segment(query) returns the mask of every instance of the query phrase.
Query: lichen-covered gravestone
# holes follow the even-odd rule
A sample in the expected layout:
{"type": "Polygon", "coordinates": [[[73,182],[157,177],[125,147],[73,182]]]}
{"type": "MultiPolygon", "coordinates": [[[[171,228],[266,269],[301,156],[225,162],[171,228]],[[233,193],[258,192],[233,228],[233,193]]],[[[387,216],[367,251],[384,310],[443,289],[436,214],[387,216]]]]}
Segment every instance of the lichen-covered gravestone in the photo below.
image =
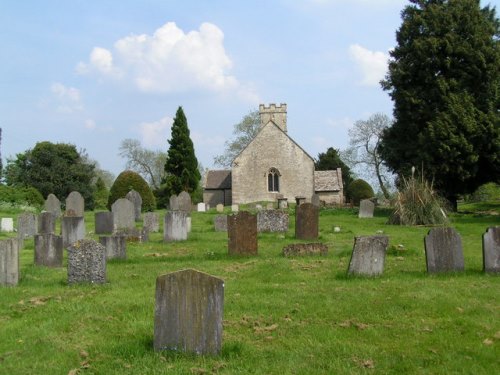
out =
{"type": "Polygon", "coordinates": [[[84,199],[80,193],[76,191],[72,191],[68,196],[66,199],[65,204],[66,208],[65,206],[66,215],[68,216],[72,216],[83,217],[84,215],[84,199]]]}
{"type": "Polygon", "coordinates": [[[66,247],[74,242],[85,238],[86,231],[85,228],[84,217],[70,216],[63,216],[61,223],[61,232],[63,239],[63,246],[66,247]]]}
{"type": "Polygon", "coordinates": [[[189,213],[191,212],[192,206],[191,198],[189,193],[185,191],[182,191],[178,196],[179,211],[185,211],[183,212],[189,213]]]}
{"type": "Polygon", "coordinates": [[[14,230],[13,218],[1,218],[0,225],[0,231],[3,232],[13,232],[14,230]]]}
{"type": "Polygon", "coordinates": [[[288,231],[289,221],[289,213],[281,210],[262,210],[257,213],[257,228],[258,232],[279,232],[283,233],[288,231]]]}
{"type": "Polygon", "coordinates": [[[103,211],[105,212],[96,212],[94,216],[95,218],[95,233],[97,234],[101,234],[112,233],[114,230],[114,226],[113,213],[108,211],[103,211]]]}
{"type": "Polygon", "coordinates": [[[16,286],[19,281],[19,256],[18,239],[10,239],[0,240],[0,285],[11,286],[16,286]]]}
{"type": "Polygon", "coordinates": [[[224,280],[192,269],[188,269],[160,276],[156,280],[154,323],[154,350],[166,350],[193,353],[199,355],[216,355],[220,353],[222,345],[224,294],[224,280]]]}
{"type": "Polygon", "coordinates": [[[284,247],[282,252],[285,257],[298,256],[302,256],[317,255],[326,256],[328,253],[328,246],[324,244],[320,243],[301,243],[299,244],[291,244],[284,247]]]}
{"type": "Polygon", "coordinates": [[[228,229],[227,224],[227,215],[216,215],[214,218],[214,228],[217,233],[219,231],[223,232],[227,232],[228,229]]]}
{"type": "Polygon", "coordinates": [[[152,212],[148,212],[144,214],[143,223],[143,227],[145,230],[146,228],[148,232],[155,232],[155,233],[159,231],[159,215],[156,213],[152,212]]]}
{"type": "Polygon", "coordinates": [[[114,235],[116,236],[100,236],[99,241],[106,249],[106,259],[126,259],[126,236],[114,235]]]}
{"type": "Polygon", "coordinates": [[[63,263],[63,240],[62,236],[58,236],[54,234],[39,234],[34,237],[35,252],[34,250],[34,263],[35,265],[51,267],[62,267],[63,263]]]}
{"type": "Polygon", "coordinates": [[[424,241],[427,267],[427,273],[452,272],[464,271],[464,260],[461,240],[460,236],[455,229],[448,227],[444,228],[434,228],[430,230],[424,241]]]}
{"type": "Polygon", "coordinates": [[[125,198],[120,198],[113,203],[112,207],[114,227],[115,230],[128,229],[135,228],[135,211],[134,204],[129,200],[125,198]]]}
{"type": "Polygon", "coordinates": [[[165,215],[164,222],[164,241],[167,242],[187,240],[187,235],[188,231],[187,224],[187,213],[183,211],[170,211],[165,215]]]}
{"type": "Polygon", "coordinates": [[[23,239],[27,238],[32,237],[37,233],[37,217],[34,213],[24,212],[18,216],[17,225],[18,237],[23,239]]]}
{"type": "Polygon", "coordinates": [[[230,215],[227,217],[228,239],[228,253],[231,255],[257,255],[258,251],[257,232],[257,219],[256,215],[253,215],[248,212],[243,211],[236,214],[230,215]]]}
{"type": "Polygon", "coordinates": [[[68,284],[87,282],[92,283],[106,283],[106,250],[103,245],[93,240],[79,240],[68,247],[68,284]]]}
{"type": "Polygon", "coordinates": [[[53,194],[49,194],[44,204],[44,211],[50,212],[54,214],[56,218],[60,217],[61,215],[61,203],[57,197],[53,194]]]}
{"type": "Polygon", "coordinates": [[[371,200],[365,199],[360,201],[360,205],[358,217],[361,218],[373,218],[374,211],[375,207],[375,205],[371,200]]]}
{"type": "Polygon", "coordinates": [[[125,198],[129,200],[133,203],[134,207],[134,215],[135,221],[140,221],[141,217],[142,205],[142,198],[140,194],[136,191],[132,190],[127,193],[125,198]]]}
{"type": "Polygon", "coordinates": [[[367,276],[373,276],[382,275],[384,268],[385,256],[389,241],[388,236],[362,236],[358,237],[355,237],[354,245],[348,270],[348,274],[367,276]]]}
{"type": "Polygon", "coordinates": [[[313,239],[317,239],[319,234],[319,208],[315,206],[310,203],[303,203],[296,207],[295,226],[295,237],[298,239],[304,239],[308,240],[313,239]]]}
{"type": "Polygon", "coordinates": [[[56,217],[53,212],[47,212],[49,211],[45,212],[42,212],[38,217],[38,233],[41,234],[48,234],[55,233],[56,219],[56,217]]]}
{"type": "Polygon", "coordinates": [[[500,273],[500,226],[495,226],[487,229],[486,233],[483,234],[483,268],[484,272],[500,273]]]}

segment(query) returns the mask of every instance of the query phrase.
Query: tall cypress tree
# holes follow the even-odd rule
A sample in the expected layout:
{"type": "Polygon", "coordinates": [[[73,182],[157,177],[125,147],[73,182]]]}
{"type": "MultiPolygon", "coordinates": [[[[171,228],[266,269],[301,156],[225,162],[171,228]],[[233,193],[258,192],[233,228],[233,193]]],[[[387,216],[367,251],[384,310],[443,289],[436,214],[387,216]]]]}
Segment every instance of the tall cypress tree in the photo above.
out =
{"type": "Polygon", "coordinates": [[[171,139],[168,141],[170,145],[168,152],[167,161],[165,165],[166,179],[165,177],[166,187],[166,193],[169,195],[174,194],[178,194],[183,191],[188,191],[191,195],[197,189],[201,176],[198,167],[198,162],[195,153],[193,143],[191,139],[186,117],[182,108],[183,107],[179,107],[176,113],[171,130],[171,139]]]}

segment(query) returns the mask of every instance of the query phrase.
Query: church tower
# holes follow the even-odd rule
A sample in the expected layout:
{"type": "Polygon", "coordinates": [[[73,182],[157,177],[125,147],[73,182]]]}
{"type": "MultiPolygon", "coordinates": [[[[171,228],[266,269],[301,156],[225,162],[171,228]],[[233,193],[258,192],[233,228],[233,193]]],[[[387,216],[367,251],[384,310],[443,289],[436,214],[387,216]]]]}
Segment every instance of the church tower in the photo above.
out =
{"type": "Polygon", "coordinates": [[[261,127],[265,125],[270,121],[273,121],[279,128],[285,132],[287,132],[287,105],[283,103],[278,106],[272,102],[267,108],[264,104],[259,104],[260,124],[261,127]]]}

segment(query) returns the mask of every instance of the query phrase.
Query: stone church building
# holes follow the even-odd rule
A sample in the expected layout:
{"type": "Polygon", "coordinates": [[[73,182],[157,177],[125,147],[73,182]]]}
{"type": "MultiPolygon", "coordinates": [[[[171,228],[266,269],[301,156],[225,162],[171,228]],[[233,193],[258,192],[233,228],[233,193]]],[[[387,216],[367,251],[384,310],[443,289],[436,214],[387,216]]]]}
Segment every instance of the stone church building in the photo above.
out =
{"type": "Polygon", "coordinates": [[[265,106],[261,104],[259,108],[260,120],[260,129],[256,136],[240,153],[233,161],[230,170],[209,170],[205,176],[203,200],[212,206],[221,203],[225,205],[240,204],[262,201],[274,201],[278,198],[287,198],[289,202],[295,202],[295,197],[305,197],[309,202],[314,193],[318,194],[321,200],[328,204],[339,204],[344,202],[344,198],[341,169],[326,171],[315,171],[314,160],[304,149],[287,134],[287,104],[265,106]]]}

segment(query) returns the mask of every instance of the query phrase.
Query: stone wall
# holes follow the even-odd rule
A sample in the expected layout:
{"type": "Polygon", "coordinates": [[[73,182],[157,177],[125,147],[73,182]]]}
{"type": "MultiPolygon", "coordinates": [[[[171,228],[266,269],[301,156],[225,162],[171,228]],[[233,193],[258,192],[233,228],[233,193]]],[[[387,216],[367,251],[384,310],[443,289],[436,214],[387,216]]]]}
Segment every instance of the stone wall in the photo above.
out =
{"type": "Polygon", "coordinates": [[[218,204],[222,204],[225,206],[229,206],[232,204],[231,193],[231,189],[212,189],[208,190],[209,189],[203,191],[203,202],[210,205],[210,207],[214,207],[218,204]]]}

